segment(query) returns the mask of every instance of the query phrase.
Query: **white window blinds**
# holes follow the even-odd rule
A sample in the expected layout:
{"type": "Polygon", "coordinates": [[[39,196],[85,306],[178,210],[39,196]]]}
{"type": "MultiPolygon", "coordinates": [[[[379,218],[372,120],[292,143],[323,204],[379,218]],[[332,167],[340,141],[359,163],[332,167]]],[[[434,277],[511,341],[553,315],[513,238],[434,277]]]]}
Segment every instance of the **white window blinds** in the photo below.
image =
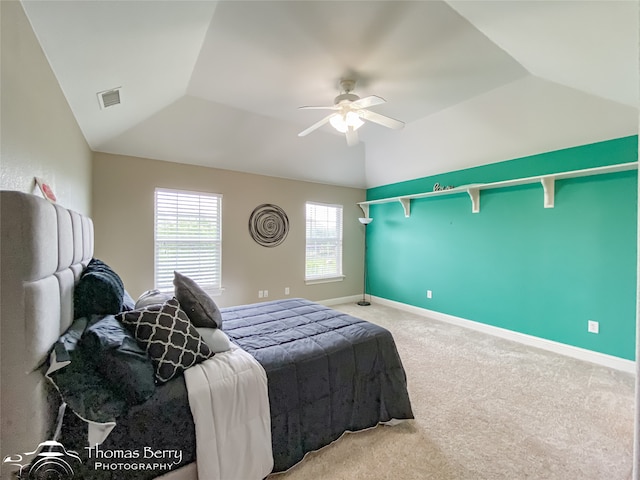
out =
{"type": "Polygon", "coordinates": [[[342,205],[327,205],[307,202],[306,207],[306,247],[305,280],[322,280],[342,277],[342,241],[343,209],[342,205]]]}
{"type": "Polygon", "coordinates": [[[155,288],[165,291],[173,291],[174,270],[191,278],[210,294],[219,293],[221,288],[221,195],[160,189],[155,189],[155,288]]]}

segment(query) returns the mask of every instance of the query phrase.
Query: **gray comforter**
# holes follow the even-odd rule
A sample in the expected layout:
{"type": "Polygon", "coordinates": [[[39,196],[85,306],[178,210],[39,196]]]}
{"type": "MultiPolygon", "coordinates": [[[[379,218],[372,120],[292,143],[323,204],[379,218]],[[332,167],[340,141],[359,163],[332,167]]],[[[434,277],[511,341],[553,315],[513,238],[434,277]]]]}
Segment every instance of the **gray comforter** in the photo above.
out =
{"type": "Polygon", "coordinates": [[[272,424],[272,442],[275,466],[274,471],[285,470],[301,460],[305,453],[321,448],[338,438],[343,432],[361,430],[392,419],[412,419],[413,415],[407,391],[406,376],[393,339],[389,330],[304,299],[292,299],[226,308],[222,309],[223,329],[233,342],[255,357],[263,366],[267,373],[272,424]]]}
{"type": "MultiPolygon", "coordinates": [[[[261,363],[267,374],[271,415],[272,442],[275,472],[286,470],[302,459],[305,454],[329,444],[346,431],[361,430],[391,419],[408,419],[413,417],[407,390],[406,377],[391,334],[383,328],[303,299],[292,299],[222,309],[223,329],[232,341],[251,354],[261,363]]],[[[117,419],[117,424],[100,448],[105,451],[140,451],[144,446],[154,451],[181,451],[181,460],[176,468],[195,460],[195,433],[184,377],[180,376],[156,388],[154,394],[145,402],[130,408],[117,419]]],[[[67,409],[63,431],[64,446],[81,453],[82,463],[76,478],[103,480],[148,480],[163,472],[98,469],[95,459],[87,458],[86,441],[86,425],[67,409]]],[[[115,462],[127,462],[116,458],[115,462]]]]}

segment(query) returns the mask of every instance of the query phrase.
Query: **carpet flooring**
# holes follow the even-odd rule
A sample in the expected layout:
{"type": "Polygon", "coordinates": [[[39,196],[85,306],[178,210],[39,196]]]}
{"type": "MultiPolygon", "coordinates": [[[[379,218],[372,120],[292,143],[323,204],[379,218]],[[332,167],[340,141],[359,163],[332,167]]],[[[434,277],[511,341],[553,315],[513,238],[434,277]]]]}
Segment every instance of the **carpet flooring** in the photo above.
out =
{"type": "Polygon", "coordinates": [[[345,434],[339,440],[317,452],[313,452],[287,472],[270,476],[268,480],[354,480],[359,479],[482,480],[554,479],[561,480],[629,480],[632,470],[634,401],[634,375],[538,349],[388,307],[374,304],[367,308],[345,303],[334,308],[383,326],[392,332],[406,371],[415,419],[393,427],[381,426],[362,432],[345,434]]]}

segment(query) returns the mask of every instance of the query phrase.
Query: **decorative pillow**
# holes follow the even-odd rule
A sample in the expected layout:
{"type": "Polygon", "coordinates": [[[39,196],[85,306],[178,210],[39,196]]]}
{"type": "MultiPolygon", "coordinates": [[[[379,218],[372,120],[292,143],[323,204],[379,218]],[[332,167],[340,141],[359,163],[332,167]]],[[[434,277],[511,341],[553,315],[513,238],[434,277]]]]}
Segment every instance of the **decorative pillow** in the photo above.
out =
{"type": "Polygon", "coordinates": [[[173,295],[167,293],[163,293],[156,289],[152,290],[149,290],[143,293],[137,300],[135,304],[135,309],[140,309],[152,305],[160,305],[173,298],[173,295]]]}
{"type": "Polygon", "coordinates": [[[138,344],[136,340],[120,322],[112,315],[101,317],[94,317],[92,323],[85,331],[79,343],[80,348],[84,351],[85,357],[93,364],[95,369],[109,381],[111,388],[127,401],[131,405],[139,404],[148,399],[155,392],[154,368],[147,354],[138,344]]]}
{"type": "Polygon", "coordinates": [[[195,327],[218,328],[222,328],[222,316],[217,306],[212,298],[192,279],[175,271],[174,276],[175,296],[195,327]]]}
{"type": "Polygon", "coordinates": [[[124,294],[124,286],[120,277],[107,265],[103,261],[93,258],[84,270],[78,283],[75,287],[74,294],[74,318],[89,317],[94,314],[102,315],[119,313],[122,309],[124,294]]]}
{"type": "Polygon", "coordinates": [[[200,327],[195,327],[201,336],[212,352],[217,353],[221,353],[230,350],[231,346],[230,340],[226,334],[221,330],[217,328],[216,329],[200,327]]]}
{"type": "Polygon", "coordinates": [[[150,357],[154,365],[156,378],[159,383],[164,383],[177,376],[186,369],[214,355],[211,351],[180,306],[179,301],[173,298],[161,305],[153,305],[129,312],[124,312],[116,316],[131,332],[150,357]]]}

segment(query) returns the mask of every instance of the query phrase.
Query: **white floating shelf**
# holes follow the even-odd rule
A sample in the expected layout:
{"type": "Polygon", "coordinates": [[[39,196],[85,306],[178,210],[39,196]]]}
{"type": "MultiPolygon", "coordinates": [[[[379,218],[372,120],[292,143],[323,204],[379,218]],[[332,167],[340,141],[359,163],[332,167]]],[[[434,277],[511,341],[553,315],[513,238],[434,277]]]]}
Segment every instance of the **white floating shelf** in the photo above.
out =
{"type": "Polygon", "coordinates": [[[557,173],[482,184],[473,184],[442,190],[399,196],[362,202],[358,202],[366,217],[369,217],[369,205],[397,202],[401,203],[406,217],[410,216],[411,199],[424,198],[462,193],[466,192],[470,197],[472,204],[472,212],[477,214],[480,210],[480,190],[496,189],[541,182],[544,193],[543,208],[553,208],[555,200],[555,180],[612,173],[638,169],[638,162],[627,163],[577,170],[557,173]]]}

